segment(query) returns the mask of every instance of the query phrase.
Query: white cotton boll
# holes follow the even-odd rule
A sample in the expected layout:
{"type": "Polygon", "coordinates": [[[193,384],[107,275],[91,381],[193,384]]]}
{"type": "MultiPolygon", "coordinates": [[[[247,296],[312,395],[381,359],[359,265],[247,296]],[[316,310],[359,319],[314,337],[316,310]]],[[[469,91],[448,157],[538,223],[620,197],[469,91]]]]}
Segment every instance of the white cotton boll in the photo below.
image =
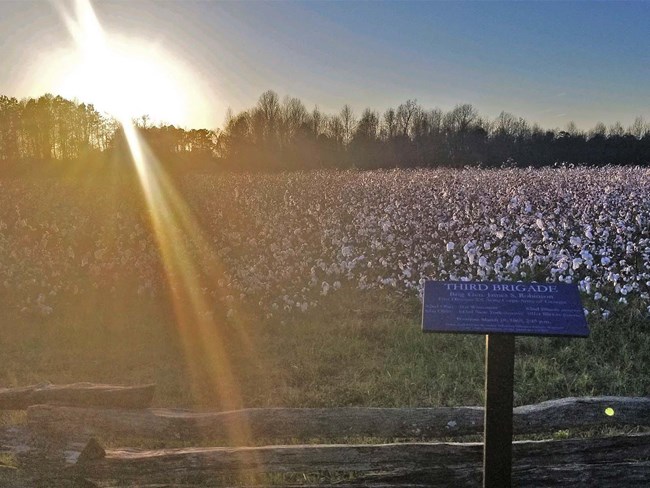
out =
{"type": "Polygon", "coordinates": [[[49,306],[41,304],[37,304],[39,305],[37,307],[40,314],[45,316],[49,315],[53,312],[53,308],[49,306]]]}
{"type": "Polygon", "coordinates": [[[505,235],[506,234],[502,231],[497,231],[495,234],[498,239],[503,239],[505,235]]]}
{"type": "Polygon", "coordinates": [[[584,261],[580,258],[574,258],[572,262],[572,268],[575,270],[579,269],[583,262],[584,261]]]}
{"type": "Polygon", "coordinates": [[[603,309],[602,314],[603,319],[608,319],[611,313],[609,310],[604,310],[603,309]]]}
{"type": "Polygon", "coordinates": [[[540,230],[544,230],[545,228],[543,220],[541,218],[537,218],[536,220],[536,224],[537,226],[540,230]]]}
{"type": "Polygon", "coordinates": [[[596,300],[597,301],[602,299],[602,294],[600,292],[596,292],[593,297],[595,301],[596,300]]]}
{"type": "Polygon", "coordinates": [[[483,256],[482,255],[479,259],[478,263],[479,267],[484,268],[487,266],[487,259],[483,256]]]}
{"type": "Polygon", "coordinates": [[[602,256],[601,259],[601,264],[605,266],[609,265],[611,263],[611,259],[607,256],[602,256]]]}
{"type": "Polygon", "coordinates": [[[455,247],[455,243],[453,242],[448,242],[446,245],[446,249],[448,252],[453,251],[455,247]]]}
{"type": "Polygon", "coordinates": [[[569,242],[570,240],[570,244],[574,246],[581,246],[582,242],[581,238],[577,236],[571,236],[569,242]]]}
{"type": "Polygon", "coordinates": [[[322,282],[321,289],[321,295],[325,296],[328,294],[330,287],[330,285],[326,282],[322,282]]]}

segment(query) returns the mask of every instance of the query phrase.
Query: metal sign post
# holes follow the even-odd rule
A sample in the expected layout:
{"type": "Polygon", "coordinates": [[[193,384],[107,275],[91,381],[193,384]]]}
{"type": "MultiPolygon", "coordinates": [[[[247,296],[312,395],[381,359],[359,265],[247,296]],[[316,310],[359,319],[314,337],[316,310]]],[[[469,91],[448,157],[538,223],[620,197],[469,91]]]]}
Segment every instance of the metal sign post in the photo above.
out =
{"type": "Polygon", "coordinates": [[[485,406],[484,423],[484,454],[483,459],[484,481],[483,488],[511,488],[513,413],[514,350],[515,336],[511,335],[487,334],[486,340],[485,406]]]}
{"type": "Polygon", "coordinates": [[[510,488],[512,484],[511,475],[512,471],[513,397],[515,335],[587,337],[589,333],[577,286],[570,284],[483,282],[448,282],[426,281],[423,304],[423,332],[486,334],[484,445],[483,467],[484,471],[483,488],[510,488]]]}

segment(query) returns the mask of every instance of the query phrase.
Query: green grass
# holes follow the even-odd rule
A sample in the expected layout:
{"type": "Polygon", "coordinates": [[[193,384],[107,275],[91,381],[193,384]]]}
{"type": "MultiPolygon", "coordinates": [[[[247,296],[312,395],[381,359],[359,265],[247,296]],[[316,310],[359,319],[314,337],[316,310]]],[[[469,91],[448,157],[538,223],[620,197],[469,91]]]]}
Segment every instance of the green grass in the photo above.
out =
{"type": "MultiPolygon", "coordinates": [[[[416,300],[391,297],[384,293],[344,290],[325,299],[318,310],[284,319],[259,320],[253,317],[235,329],[232,324],[222,326],[221,336],[241,394],[240,407],[273,406],[314,407],[357,406],[434,406],[479,405],[483,404],[485,338],[480,336],[421,333],[420,327],[420,303],[416,300]]],[[[1,385],[16,386],[46,382],[61,383],[87,381],[120,384],[157,383],[155,406],[218,409],[223,407],[208,390],[214,385],[190,375],[174,318],[167,304],[124,297],[120,302],[97,297],[82,304],[70,304],[49,317],[5,317],[0,323],[1,385]]],[[[516,342],[515,403],[519,405],[560,397],[590,395],[645,395],[650,389],[650,321],[623,309],[607,320],[591,322],[591,335],[588,339],[518,338],[516,342]]],[[[224,476],[207,485],[249,486],[258,482],[267,485],[306,484],[355,480],[356,473],[315,472],[311,473],[224,476]]],[[[207,439],[200,442],[160,442],[141,439],[105,436],[98,439],[104,447],[162,448],[232,444],[228,439],[207,439]]],[[[604,426],[516,437],[520,439],[558,439],[647,432],[648,428],[623,429],[604,426]]],[[[0,485],[14,483],[20,473],[13,469],[19,464],[13,454],[0,454],[0,485]]],[[[0,428],[25,422],[25,412],[0,415],[0,428]]],[[[393,442],[397,439],[358,437],[336,440],[351,443],[374,443],[393,442]]],[[[295,439],[295,443],[329,443],[329,439],[295,439]]],[[[275,444],[274,439],[255,439],[255,445],[275,444]]],[[[481,442],[481,435],[466,436],[463,440],[481,442]]]]}
{"type": "MultiPolygon", "coordinates": [[[[242,398],[237,407],[272,406],[399,406],[482,405],[484,384],[484,336],[423,334],[420,329],[420,307],[417,300],[392,298],[383,293],[348,290],[328,297],[319,310],[289,318],[265,320],[251,319],[237,330],[228,325],[221,335],[242,398]],[[244,348],[240,332],[244,333],[249,346],[244,348]]],[[[20,386],[46,382],[61,383],[85,381],[121,384],[157,383],[155,405],[220,409],[222,405],[209,390],[215,386],[206,380],[199,382],[188,374],[188,363],[180,343],[173,315],[165,304],[125,299],[115,304],[98,297],[93,302],[64,309],[49,317],[5,317],[0,324],[0,356],[3,360],[0,382],[3,386],[20,386]]],[[[592,321],[589,339],[518,338],[516,344],[515,403],[521,405],[560,397],[590,395],[645,395],[650,389],[650,321],[622,310],[607,321],[592,321]]]]}

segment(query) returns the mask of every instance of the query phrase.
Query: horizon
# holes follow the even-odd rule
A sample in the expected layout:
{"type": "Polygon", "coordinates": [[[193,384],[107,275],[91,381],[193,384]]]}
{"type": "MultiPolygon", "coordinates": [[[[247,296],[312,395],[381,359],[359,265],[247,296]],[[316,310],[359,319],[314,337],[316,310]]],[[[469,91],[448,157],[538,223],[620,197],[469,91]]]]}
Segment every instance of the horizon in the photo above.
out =
{"type": "Polygon", "coordinates": [[[357,115],[365,108],[382,111],[413,98],[426,109],[450,110],[458,104],[469,103],[491,121],[503,110],[547,129],[563,129],[571,121],[584,132],[599,123],[631,125],[636,117],[649,118],[649,98],[642,90],[649,71],[648,55],[643,49],[643,27],[650,18],[650,4],[642,2],[556,3],[407,3],[377,2],[373,3],[283,2],[214,3],[198,2],[77,2],[0,2],[0,31],[24,24],[0,48],[0,53],[12,68],[0,74],[0,93],[21,99],[50,93],[91,105],[115,117],[149,115],[152,121],[187,128],[222,128],[228,107],[237,113],[252,107],[267,89],[302,100],[308,108],[318,106],[324,113],[335,113],[348,103],[357,115]],[[108,55],[98,55],[93,22],[105,37],[108,55]]]}

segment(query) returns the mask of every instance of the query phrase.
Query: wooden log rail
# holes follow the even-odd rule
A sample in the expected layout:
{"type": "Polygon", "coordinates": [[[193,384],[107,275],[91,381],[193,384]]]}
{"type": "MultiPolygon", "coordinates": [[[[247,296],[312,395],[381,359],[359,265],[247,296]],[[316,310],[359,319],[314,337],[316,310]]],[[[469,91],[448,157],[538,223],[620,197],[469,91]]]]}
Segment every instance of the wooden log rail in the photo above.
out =
{"type": "MultiPolygon", "coordinates": [[[[357,486],[389,483],[393,486],[434,486],[474,487],[480,485],[482,443],[404,443],[379,445],[317,445],[217,448],[170,449],[152,451],[110,450],[102,457],[80,461],[66,469],[65,477],[100,482],[102,486],[152,486],[170,482],[172,486],[212,481],[224,476],[325,472],[354,473],[357,486]]],[[[640,486],[650,480],[650,434],[592,439],[576,439],[557,441],[518,441],[513,446],[514,467],[513,476],[514,486],[568,486],[601,487],[640,486]]]]}
{"type": "Polygon", "coordinates": [[[137,409],[150,407],[156,385],[120,386],[86,383],[76,383],[65,385],[57,385],[47,384],[16,388],[0,388],[0,410],[21,410],[33,405],[44,404],[70,405],[78,407],[91,407],[137,409]]]}
{"type": "MultiPolygon", "coordinates": [[[[401,408],[258,408],[233,411],[200,413],[166,409],[128,410],[106,409],[91,409],[46,405],[28,407],[28,423],[34,427],[45,426],[51,434],[65,435],[70,432],[76,432],[83,436],[121,436],[168,441],[226,440],[244,445],[265,440],[300,439],[304,440],[367,437],[386,439],[423,439],[450,438],[483,433],[483,409],[479,407],[401,408]],[[239,432],[237,439],[229,438],[232,432],[239,432]]],[[[650,398],[604,397],[585,397],[560,399],[514,408],[514,434],[530,434],[603,425],[623,426],[627,425],[650,426],[650,398]]]]}
{"type": "MultiPolygon", "coordinates": [[[[180,410],[142,408],[150,404],[154,386],[118,387],[107,385],[78,384],[74,385],[37,387],[0,391],[0,408],[27,408],[27,423],[21,432],[29,444],[21,457],[21,469],[16,473],[0,473],[0,487],[4,476],[13,476],[16,483],[5,486],[195,487],[243,476],[259,480],[258,487],[264,486],[266,474],[328,473],[323,486],[343,488],[362,485],[375,487],[480,486],[482,443],[414,442],[391,444],[272,445],[259,447],[260,442],[276,443],[287,439],[312,442],[340,439],[353,443],[361,438],[425,440],[481,434],[483,429],[483,409],[479,407],[407,408],[256,408],[225,412],[192,412],[180,410]],[[119,438],[218,445],[222,441],[234,446],[151,450],[105,449],[93,437],[119,442],[119,438]]],[[[515,486],[562,486],[593,487],[646,486],[650,481],[650,434],[546,441],[517,441],[514,446],[513,478],[515,486]]],[[[650,398],[590,397],[555,400],[514,408],[514,433],[529,434],[602,425],[627,426],[650,426],[650,398]]],[[[11,441],[0,436],[3,443],[11,441]]]]}

